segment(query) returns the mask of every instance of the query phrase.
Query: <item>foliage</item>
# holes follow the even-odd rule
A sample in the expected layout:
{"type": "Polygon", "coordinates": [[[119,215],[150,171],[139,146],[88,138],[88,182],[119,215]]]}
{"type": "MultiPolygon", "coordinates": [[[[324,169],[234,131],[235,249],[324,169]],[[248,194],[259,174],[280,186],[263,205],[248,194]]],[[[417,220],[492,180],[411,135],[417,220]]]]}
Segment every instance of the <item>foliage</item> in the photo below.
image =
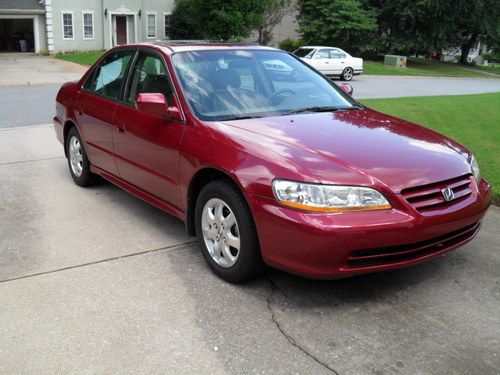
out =
{"type": "Polygon", "coordinates": [[[170,24],[170,39],[201,39],[201,33],[195,19],[195,15],[191,0],[175,0],[175,7],[172,13],[170,24]]]}
{"type": "Polygon", "coordinates": [[[359,0],[299,0],[299,30],[307,44],[313,43],[337,46],[350,51],[355,51],[367,47],[367,41],[371,41],[374,34],[377,30],[376,15],[375,11],[359,0]]]}
{"type": "Polygon", "coordinates": [[[292,52],[299,48],[303,45],[302,41],[298,39],[294,39],[289,38],[282,40],[279,44],[279,48],[286,51],[291,52],[292,52]]]}
{"type": "Polygon", "coordinates": [[[261,0],[257,1],[239,0],[181,0],[189,2],[192,8],[193,20],[202,36],[207,39],[226,40],[239,37],[243,38],[249,36],[251,32],[259,27],[263,24],[262,18],[265,12],[274,0],[261,0]]]}
{"type": "Polygon", "coordinates": [[[495,203],[500,205],[500,164],[498,160],[498,151],[500,147],[500,128],[497,123],[500,116],[500,108],[497,104],[500,100],[500,93],[458,96],[416,97],[390,99],[380,99],[362,100],[363,103],[372,108],[425,126],[459,141],[475,153],[481,168],[481,173],[493,186],[495,203]]]}

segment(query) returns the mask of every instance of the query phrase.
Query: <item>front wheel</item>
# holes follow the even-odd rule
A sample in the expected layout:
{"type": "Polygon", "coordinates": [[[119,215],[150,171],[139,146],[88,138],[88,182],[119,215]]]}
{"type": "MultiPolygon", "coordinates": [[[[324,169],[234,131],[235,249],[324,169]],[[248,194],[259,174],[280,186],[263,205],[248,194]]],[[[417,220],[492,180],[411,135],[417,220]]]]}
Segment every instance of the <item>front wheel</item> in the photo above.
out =
{"type": "Polygon", "coordinates": [[[234,283],[242,282],[258,275],[266,269],[262,259],[256,230],[250,210],[245,200],[237,188],[227,181],[223,180],[216,180],[206,185],[201,191],[197,200],[195,213],[196,231],[200,248],[205,259],[213,272],[224,280],[234,283]]]}
{"type": "Polygon", "coordinates": [[[353,76],[354,76],[354,72],[352,68],[350,67],[346,67],[343,71],[341,75],[341,79],[345,81],[348,81],[352,80],[353,76]]]}

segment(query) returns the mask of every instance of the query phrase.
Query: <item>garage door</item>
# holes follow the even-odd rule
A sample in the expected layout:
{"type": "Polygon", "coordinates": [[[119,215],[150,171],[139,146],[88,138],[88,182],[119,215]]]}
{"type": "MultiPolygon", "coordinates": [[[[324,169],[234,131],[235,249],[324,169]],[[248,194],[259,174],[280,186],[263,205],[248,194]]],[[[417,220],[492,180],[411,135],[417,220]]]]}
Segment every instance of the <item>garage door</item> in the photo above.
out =
{"type": "Polygon", "coordinates": [[[35,44],[34,27],[34,20],[31,18],[23,19],[25,18],[0,18],[0,51],[26,51],[35,52],[36,48],[35,44]]]}

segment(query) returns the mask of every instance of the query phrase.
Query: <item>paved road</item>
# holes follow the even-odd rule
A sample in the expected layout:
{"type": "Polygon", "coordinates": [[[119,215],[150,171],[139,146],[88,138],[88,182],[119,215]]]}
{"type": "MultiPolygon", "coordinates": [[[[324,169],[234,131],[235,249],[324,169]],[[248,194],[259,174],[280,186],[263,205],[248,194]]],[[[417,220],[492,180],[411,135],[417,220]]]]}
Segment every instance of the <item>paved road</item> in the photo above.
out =
{"type": "Polygon", "coordinates": [[[456,95],[473,94],[491,92],[500,92],[500,78],[459,78],[437,77],[420,77],[398,76],[357,76],[350,82],[354,89],[354,96],[356,99],[379,98],[390,98],[416,96],[456,95]]]}
{"type": "Polygon", "coordinates": [[[0,130],[0,373],[161,373],[386,374],[498,374],[500,370],[500,253],[500,209],[492,207],[477,238],[467,246],[438,259],[412,268],[335,281],[313,281],[274,271],[248,284],[236,286],[220,281],[209,272],[192,238],[186,237],[181,222],[106,183],[85,190],[73,184],[60,148],[49,125],[0,130]]]}

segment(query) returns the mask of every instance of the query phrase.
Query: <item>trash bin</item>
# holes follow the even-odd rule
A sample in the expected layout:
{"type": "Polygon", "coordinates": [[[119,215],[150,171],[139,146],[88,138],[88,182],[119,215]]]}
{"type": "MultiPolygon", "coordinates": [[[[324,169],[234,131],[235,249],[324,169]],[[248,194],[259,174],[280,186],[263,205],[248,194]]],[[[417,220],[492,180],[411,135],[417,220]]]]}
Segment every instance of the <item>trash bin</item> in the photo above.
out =
{"type": "Polygon", "coordinates": [[[27,52],[27,44],[26,40],[19,40],[20,51],[23,52],[27,52]]]}
{"type": "Polygon", "coordinates": [[[384,58],[384,65],[395,67],[406,67],[407,60],[407,56],[391,55],[385,55],[384,58]]]}

